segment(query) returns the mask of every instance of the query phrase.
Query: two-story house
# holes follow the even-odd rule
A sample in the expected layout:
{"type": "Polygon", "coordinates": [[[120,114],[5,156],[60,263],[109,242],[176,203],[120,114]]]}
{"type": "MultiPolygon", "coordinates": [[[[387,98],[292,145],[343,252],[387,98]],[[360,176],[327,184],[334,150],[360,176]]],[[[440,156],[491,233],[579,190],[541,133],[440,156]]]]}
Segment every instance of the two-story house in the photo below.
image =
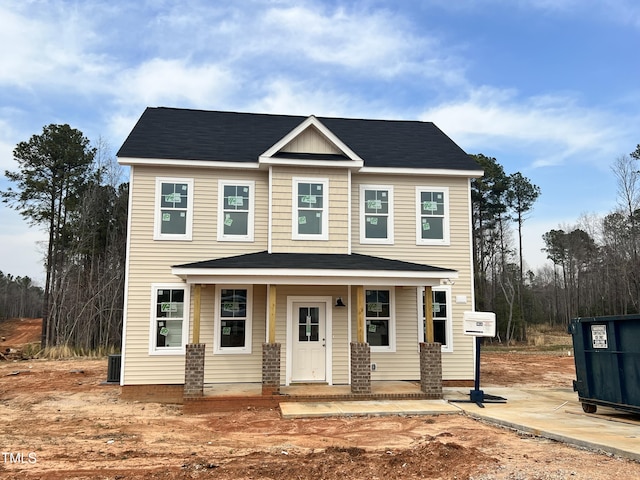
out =
{"type": "Polygon", "coordinates": [[[443,383],[472,381],[474,373],[474,340],[463,335],[463,312],[474,308],[473,293],[470,180],[483,174],[478,164],[432,123],[292,116],[163,108],[147,108],[118,152],[119,164],[130,166],[130,198],[121,383],[124,395],[134,398],[164,399],[202,395],[203,386],[239,383],[262,384],[262,395],[278,394],[281,387],[315,382],[330,385],[349,385],[355,395],[372,394],[371,383],[393,380],[421,380],[425,394],[436,396],[443,383]],[[436,370],[435,391],[429,384],[436,370]]]}

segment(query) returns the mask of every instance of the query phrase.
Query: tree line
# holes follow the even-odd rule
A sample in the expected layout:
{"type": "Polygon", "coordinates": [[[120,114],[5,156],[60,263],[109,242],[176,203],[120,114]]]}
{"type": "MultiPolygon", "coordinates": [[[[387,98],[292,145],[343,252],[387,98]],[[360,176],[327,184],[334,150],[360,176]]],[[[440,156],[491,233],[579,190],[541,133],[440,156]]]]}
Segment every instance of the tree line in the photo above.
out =
{"type": "Polygon", "coordinates": [[[42,310],[42,300],[43,292],[42,288],[34,284],[32,279],[27,276],[22,277],[4,273],[0,270],[0,319],[17,318],[15,317],[37,318],[41,316],[42,310]]]}
{"type": "MultiPolygon", "coordinates": [[[[44,289],[34,285],[29,278],[0,274],[0,317],[43,315],[42,347],[66,346],[86,350],[119,348],[121,343],[124,293],[128,196],[128,184],[121,181],[121,170],[102,141],[93,146],[83,133],[66,125],[52,124],[44,127],[42,133],[16,145],[13,155],[19,166],[18,170],[4,172],[13,186],[0,193],[3,200],[18,211],[30,224],[44,228],[49,233],[45,261],[46,279],[44,289]]],[[[640,144],[633,153],[615,160],[611,170],[618,182],[618,207],[603,217],[585,216],[572,226],[560,226],[544,234],[545,250],[550,263],[534,272],[528,268],[522,253],[523,227],[541,193],[540,188],[519,172],[507,174],[496,159],[482,154],[471,155],[484,171],[484,176],[471,181],[473,255],[476,310],[495,312],[498,323],[498,341],[526,340],[527,327],[532,324],[565,325],[572,317],[640,313],[640,208],[640,144]]]]}
{"type": "Polygon", "coordinates": [[[527,268],[522,255],[522,225],[532,211],[541,190],[519,173],[508,175],[497,161],[481,154],[473,156],[484,169],[485,175],[472,181],[473,236],[476,300],[476,309],[496,312],[499,341],[525,340],[528,326],[535,324],[566,326],[572,318],[640,313],[640,165],[640,144],[633,153],[619,157],[612,163],[611,170],[617,181],[618,206],[606,215],[585,214],[572,225],[559,226],[543,234],[544,250],[551,263],[534,271],[527,268]]]}
{"type": "Polygon", "coordinates": [[[101,141],[94,147],[82,132],[67,125],[52,124],[44,127],[42,133],[18,144],[12,153],[20,168],[16,171],[6,171],[5,176],[15,185],[0,193],[4,201],[13,207],[32,225],[44,228],[48,234],[47,251],[45,257],[46,280],[42,295],[42,310],[43,325],[41,343],[42,347],[68,346],[85,351],[118,348],[121,342],[128,196],[128,184],[120,182],[120,170],[115,160],[106,154],[107,146],[101,141]]]}

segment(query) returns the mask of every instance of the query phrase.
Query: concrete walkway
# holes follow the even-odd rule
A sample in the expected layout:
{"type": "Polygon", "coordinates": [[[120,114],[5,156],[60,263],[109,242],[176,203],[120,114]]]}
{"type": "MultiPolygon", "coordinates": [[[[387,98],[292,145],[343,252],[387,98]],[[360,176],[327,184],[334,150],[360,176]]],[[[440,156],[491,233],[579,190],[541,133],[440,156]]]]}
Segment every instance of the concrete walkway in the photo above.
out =
{"type": "Polygon", "coordinates": [[[485,394],[507,398],[507,403],[485,403],[483,409],[473,403],[458,401],[469,399],[469,389],[445,388],[444,400],[347,401],[343,402],[319,402],[315,403],[287,402],[279,403],[283,418],[371,415],[393,415],[402,414],[421,415],[462,414],[538,436],[594,450],[598,450],[640,461],[640,416],[601,407],[596,414],[585,414],[577,398],[577,394],[569,389],[537,388],[517,388],[485,387],[485,394]]]}

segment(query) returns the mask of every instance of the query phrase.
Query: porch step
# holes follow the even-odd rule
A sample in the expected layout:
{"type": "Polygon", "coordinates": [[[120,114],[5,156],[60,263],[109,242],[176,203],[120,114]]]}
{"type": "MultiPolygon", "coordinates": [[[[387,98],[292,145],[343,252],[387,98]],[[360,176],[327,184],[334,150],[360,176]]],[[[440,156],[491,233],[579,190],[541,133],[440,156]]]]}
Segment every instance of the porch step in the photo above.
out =
{"type": "Polygon", "coordinates": [[[301,418],[347,416],[361,416],[372,415],[376,416],[393,415],[426,415],[459,414],[460,409],[443,400],[371,400],[359,401],[348,401],[304,402],[280,402],[279,406],[283,418],[301,418]]]}

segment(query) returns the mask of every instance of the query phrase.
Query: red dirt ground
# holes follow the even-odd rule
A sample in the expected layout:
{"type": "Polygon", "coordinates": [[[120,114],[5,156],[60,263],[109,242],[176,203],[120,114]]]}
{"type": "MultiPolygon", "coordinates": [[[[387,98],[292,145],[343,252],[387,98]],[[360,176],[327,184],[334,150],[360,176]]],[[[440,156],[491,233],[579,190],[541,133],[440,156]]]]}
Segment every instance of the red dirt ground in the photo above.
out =
{"type": "MultiPolygon", "coordinates": [[[[284,420],[277,410],[242,409],[234,412],[189,416],[183,414],[180,406],[121,401],[118,386],[106,385],[107,359],[81,359],[59,360],[32,360],[0,363],[0,478],[5,479],[273,479],[402,479],[421,478],[487,480],[640,478],[640,464],[608,455],[579,449],[485,424],[461,415],[329,418],[284,420]]],[[[545,387],[570,387],[574,374],[573,357],[546,354],[483,353],[483,386],[524,384],[545,387]]],[[[0,331],[13,346],[20,343],[14,339],[25,337],[20,327],[31,323],[15,321],[16,335],[9,333],[1,323],[0,331]]]]}

